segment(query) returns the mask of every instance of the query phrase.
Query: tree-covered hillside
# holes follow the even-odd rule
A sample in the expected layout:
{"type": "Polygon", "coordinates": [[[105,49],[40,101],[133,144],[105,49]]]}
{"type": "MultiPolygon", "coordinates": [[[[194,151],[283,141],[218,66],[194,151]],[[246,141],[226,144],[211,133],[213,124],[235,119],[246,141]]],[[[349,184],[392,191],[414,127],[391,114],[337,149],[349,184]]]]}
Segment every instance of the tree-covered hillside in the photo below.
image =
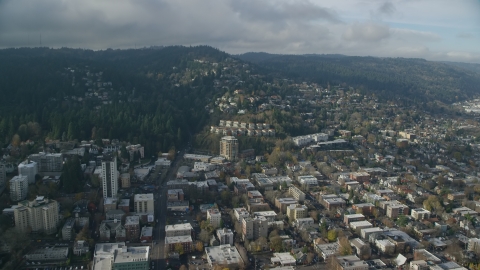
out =
{"type": "Polygon", "coordinates": [[[190,136],[204,125],[208,116],[205,107],[215,93],[213,86],[217,66],[194,62],[199,59],[208,63],[222,63],[229,55],[209,47],[184,47],[177,46],[158,49],[93,51],[89,50],[69,49],[28,48],[0,50],[0,132],[0,142],[9,144],[16,133],[20,136],[14,142],[44,138],[55,139],[88,139],[115,138],[133,143],[141,143],[150,154],[184,143],[190,136]]]}
{"type": "Polygon", "coordinates": [[[447,103],[451,103],[460,100],[468,99],[478,94],[480,89],[480,75],[470,70],[450,64],[428,61],[421,59],[389,58],[361,57],[354,57],[339,55],[274,55],[263,53],[249,53],[236,56],[243,60],[252,62],[267,70],[271,73],[290,77],[299,81],[305,80],[325,84],[339,84],[344,83],[348,85],[361,88],[367,93],[376,93],[380,98],[387,99],[398,98],[421,103],[428,101],[437,100],[447,103]]]}

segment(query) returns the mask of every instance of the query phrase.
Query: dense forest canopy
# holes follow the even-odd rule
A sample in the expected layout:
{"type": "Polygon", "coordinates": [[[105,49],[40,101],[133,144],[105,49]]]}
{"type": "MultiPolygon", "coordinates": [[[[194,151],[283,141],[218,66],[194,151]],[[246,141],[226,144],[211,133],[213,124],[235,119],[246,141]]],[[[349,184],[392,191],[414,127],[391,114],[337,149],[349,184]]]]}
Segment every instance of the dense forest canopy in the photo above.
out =
{"type": "MultiPolygon", "coordinates": [[[[465,69],[462,65],[431,62],[420,59],[353,57],[338,55],[274,55],[262,53],[250,53],[237,56],[238,60],[228,54],[207,46],[187,47],[174,46],[158,48],[96,51],[79,49],[20,48],[0,50],[0,141],[3,146],[29,140],[40,142],[44,139],[85,140],[108,138],[144,145],[148,156],[183,145],[208,124],[217,123],[220,112],[211,119],[209,108],[216,99],[225,93],[239,88],[250,94],[257,93],[268,96],[278,94],[283,97],[295,90],[284,79],[317,83],[324,86],[331,84],[342,84],[358,88],[365,94],[374,94],[383,100],[394,99],[418,105],[436,100],[447,103],[470,98],[478,94],[480,77],[473,68],[465,69]],[[215,87],[215,81],[223,77],[221,87],[215,87]],[[221,67],[230,60],[230,65],[221,67]],[[253,76],[251,70],[256,70],[253,76]]],[[[278,134],[289,135],[302,134],[301,126],[276,126],[278,134]]],[[[282,119],[283,115],[278,111],[270,117],[273,122],[299,122],[282,119]]],[[[238,103],[241,109],[247,102],[243,101],[238,103]]]]}
{"type": "Polygon", "coordinates": [[[201,78],[193,80],[186,84],[175,84],[171,77],[188,68],[191,62],[197,58],[221,62],[229,55],[209,47],[203,46],[191,48],[176,46],[159,49],[131,50],[112,50],[98,51],[70,49],[27,48],[0,50],[0,95],[0,139],[2,143],[10,143],[12,136],[22,129],[21,140],[34,139],[43,136],[52,139],[88,139],[115,138],[133,143],[142,143],[150,155],[160,150],[167,151],[171,146],[183,144],[189,136],[204,125],[208,115],[204,108],[213,94],[212,87],[215,75],[211,72],[203,74],[201,78]],[[89,90],[100,93],[107,92],[108,102],[99,102],[84,97],[89,90]],[[95,89],[97,82],[111,82],[111,87],[95,89]],[[40,124],[41,133],[31,131],[26,127],[40,124]],[[87,70],[92,74],[101,73],[101,77],[87,77],[87,70]],[[85,78],[94,80],[87,87],[85,78]]]}
{"type": "Polygon", "coordinates": [[[470,65],[451,64],[428,61],[422,59],[359,57],[336,55],[276,55],[264,53],[247,53],[236,56],[243,60],[253,62],[271,73],[281,74],[299,81],[305,80],[323,84],[345,84],[363,89],[365,93],[374,93],[381,98],[386,99],[400,98],[419,103],[435,100],[448,103],[469,99],[478,94],[480,83],[480,73],[473,71],[478,66],[470,65]]]}

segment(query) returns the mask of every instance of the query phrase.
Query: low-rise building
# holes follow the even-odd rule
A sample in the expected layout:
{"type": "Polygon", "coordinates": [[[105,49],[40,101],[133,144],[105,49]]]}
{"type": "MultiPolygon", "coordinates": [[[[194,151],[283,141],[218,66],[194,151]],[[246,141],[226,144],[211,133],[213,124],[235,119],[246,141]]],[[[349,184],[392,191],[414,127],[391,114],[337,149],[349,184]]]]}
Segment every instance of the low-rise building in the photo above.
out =
{"type": "Polygon", "coordinates": [[[124,225],[126,233],[126,239],[130,241],[138,241],[140,236],[140,223],[139,216],[127,216],[125,219],[125,225],[124,225]]]}
{"type": "Polygon", "coordinates": [[[271,222],[275,221],[277,214],[273,211],[258,211],[260,212],[255,212],[254,211],[253,216],[262,216],[266,218],[269,222],[271,222]]]}
{"type": "Polygon", "coordinates": [[[298,202],[299,201],[293,198],[275,198],[275,207],[277,207],[282,213],[286,213],[287,207],[292,204],[297,204],[298,202]]]}
{"type": "Polygon", "coordinates": [[[309,217],[305,218],[298,218],[293,222],[293,226],[301,230],[305,230],[316,227],[318,226],[315,223],[313,218],[309,217]]]}
{"type": "Polygon", "coordinates": [[[333,261],[334,267],[333,265],[332,270],[367,270],[369,269],[369,265],[364,261],[359,259],[357,256],[353,255],[348,255],[346,256],[337,256],[333,261]]]}
{"type": "Polygon", "coordinates": [[[212,269],[217,265],[231,269],[234,269],[244,265],[244,263],[236,247],[228,244],[218,246],[210,247],[206,247],[205,250],[206,257],[209,265],[212,269]]]}
{"type": "Polygon", "coordinates": [[[234,214],[237,220],[240,221],[242,219],[250,216],[249,212],[244,208],[234,208],[234,214]]]}
{"type": "Polygon", "coordinates": [[[184,199],[184,193],[182,189],[169,189],[167,192],[167,200],[170,201],[183,201],[184,199]]]}
{"type": "Polygon", "coordinates": [[[221,223],[221,214],[218,209],[214,208],[210,208],[212,209],[207,210],[207,219],[214,228],[216,228],[220,227],[221,223]]]}
{"type": "Polygon", "coordinates": [[[229,229],[224,228],[222,229],[218,229],[216,232],[217,236],[219,240],[220,245],[229,244],[229,245],[233,245],[234,243],[234,236],[233,232],[229,229]]]}
{"type": "Polygon", "coordinates": [[[143,242],[148,242],[148,243],[152,242],[153,238],[153,227],[149,227],[145,226],[141,228],[140,241],[143,242]]]}
{"type": "Polygon", "coordinates": [[[395,245],[387,239],[376,239],[375,241],[375,245],[382,253],[391,255],[392,254],[395,252],[395,245]]]}
{"type": "Polygon", "coordinates": [[[365,220],[365,216],[362,214],[351,214],[347,215],[344,215],[344,222],[347,226],[351,222],[361,221],[365,220]]]}
{"type": "Polygon", "coordinates": [[[282,253],[273,253],[273,257],[271,258],[271,262],[273,265],[290,266],[295,266],[296,264],[296,259],[288,252],[284,252],[282,253]]]}
{"type": "Polygon", "coordinates": [[[399,203],[397,204],[391,204],[387,205],[386,214],[389,218],[396,219],[398,216],[403,215],[408,215],[409,213],[409,207],[403,204],[399,203]]]}
{"type": "Polygon", "coordinates": [[[305,199],[305,193],[293,185],[289,187],[289,194],[299,202],[303,202],[305,199]]]}
{"type": "Polygon", "coordinates": [[[43,248],[38,248],[32,252],[25,255],[26,260],[31,261],[66,261],[68,258],[68,252],[69,248],[67,247],[45,247],[43,248]]]}
{"type": "Polygon", "coordinates": [[[67,219],[62,229],[62,239],[66,241],[67,240],[71,240],[73,237],[75,222],[74,218],[71,218],[67,219]]]}
{"type": "Polygon", "coordinates": [[[287,207],[287,213],[286,213],[289,219],[289,222],[293,222],[297,219],[299,218],[303,218],[307,217],[308,208],[304,205],[296,204],[292,204],[287,207]]]}
{"type": "Polygon", "coordinates": [[[426,210],[422,208],[411,209],[411,216],[416,220],[422,220],[430,218],[430,211],[426,210]]]}
{"type": "Polygon", "coordinates": [[[361,221],[351,222],[350,224],[350,228],[352,228],[354,230],[360,230],[368,228],[372,228],[373,226],[370,222],[363,220],[365,221],[361,221]]]}
{"type": "Polygon", "coordinates": [[[124,242],[119,242],[117,243],[97,243],[95,247],[92,270],[117,269],[122,269],[149,270],[150,266],[149,259],[150,246],[146,246],[127,247],[124,242]]]}
{"type": "Polygon", "coordinates": [[[298,176],[297,181],[298,179],[298,181],[302,187],[303,188],[307,190],[311,187],[318,186],[318,182],[317,178],[312,175],[304,175],[302,176],[298,176]]]}
{"type": "Polygon", "coordinates": [[[190,223],[182,223],[184,224],[166,225],[165,227],[166,235],[167,237],[180,236],[185,236],[192,235],[192,232],[193,228],[190,223]]]}
{"type": "Polygon", "coordinates": [[[165,250],[168,252],[173,252],[177,250],[178,245],[181,245],[184,253],[189,253],[191,252],[193,248],[193,244],[192,237],[190,236],[173,236],[171,237],[165,237],[165,250]]]}
{"type": "Polygon", "coordinates": [[[337,254],[338,251],[340,246],[339,246],[338,242],[334,242],[332,243],[320,244],[316,244],[315,247],[315,251],[326,261],[333,255],[337,254]]]}
{"type": "Polygon", "coordinates": [[[380,233],[384,231],[381,228],[377,227],[372,227],[374,228],[369,228],[361,229],[360,232],[362,238],[365,239],[369,239],[369,236],[374,233],[380,233]]]}
{"type": "Polygon", "coordinates": [[[89,246],[88,242],[87,242],[83,240],[77,240],[79,241],[75,241],[73,247],[73,254],[76,256],[81,256],[89,251],[89,246]]]}

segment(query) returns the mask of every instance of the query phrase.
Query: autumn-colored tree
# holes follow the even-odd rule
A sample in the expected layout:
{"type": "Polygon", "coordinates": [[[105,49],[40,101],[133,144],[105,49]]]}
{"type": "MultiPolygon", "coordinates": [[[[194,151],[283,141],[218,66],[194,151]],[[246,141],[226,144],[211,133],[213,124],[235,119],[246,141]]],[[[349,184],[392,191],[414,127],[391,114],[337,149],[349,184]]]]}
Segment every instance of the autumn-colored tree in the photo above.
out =
{"type": "Polygon", "coordinates": [[[181,255],[184,254],[184,248],[182,244],[181,243],[177,243],[176,245],[175,243],[175,252],[176,252],[181,255]]]}
{"type": "Polygon", "coordinates": [[[203,247],[204,249],[203,243],[201,241],[197,241],[196,246],[195,246],[197,251],[199,252],[203,252],[203,247]]]}
{"type": "Polygon", "coordinates": [[[331,230],[329,230],[327,234],[327,238],[329,242],[335,242],[337,239],[338,234],[337,230],[333,229],[331,230]]]}
{"type": "Polygon", "coordinates": [[[340,255],[344,256],[348,255],[352,255],[353,253],[353,251],[349,241],[346,237],[340,237],[339,240],[339,251],[340,255]]]}

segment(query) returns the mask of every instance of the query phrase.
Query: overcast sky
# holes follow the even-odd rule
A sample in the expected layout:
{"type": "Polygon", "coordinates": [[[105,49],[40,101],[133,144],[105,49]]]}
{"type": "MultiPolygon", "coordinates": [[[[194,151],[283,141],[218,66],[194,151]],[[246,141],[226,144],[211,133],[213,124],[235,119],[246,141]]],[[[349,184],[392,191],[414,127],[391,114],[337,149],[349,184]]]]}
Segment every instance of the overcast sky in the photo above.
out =
{"type": "Polygon", "coordinates": [[[365,56],[417,57],[432,60],[442,60],[480,63],[480,0],[474,0],[255,0],[0,0],[0,48],[31,46],[39,46],[41,37],[41,46],[101,49],[114,48],[130,48],[157,45],[210,45],[230,53],[241,53],[250,51],[289,54],[303,54],[307,53],[328,54],[334,53],[365,56]]]}

